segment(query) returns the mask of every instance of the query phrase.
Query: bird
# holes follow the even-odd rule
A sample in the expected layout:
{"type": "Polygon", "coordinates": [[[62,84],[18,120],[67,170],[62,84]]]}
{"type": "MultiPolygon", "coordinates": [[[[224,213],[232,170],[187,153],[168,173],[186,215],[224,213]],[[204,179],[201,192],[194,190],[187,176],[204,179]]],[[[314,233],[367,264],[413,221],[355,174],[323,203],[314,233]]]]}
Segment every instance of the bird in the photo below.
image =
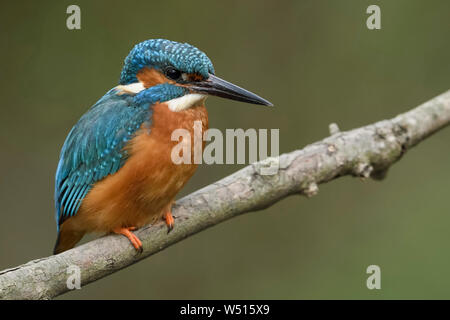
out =
{"type": "Polygon", "coordinates": [[[158,220],[165,221],[169,232],[175,226],[171,208],[177,194],[196,171],[198,164],[192,163],[175,164],[171,158],[171,149],[179,142],[170,140],[172,132],[177,129],[186,129],[192,134],[194,121],[200,121],[204,133],[208,128],[208,115],[204,100],[210,95],[258,105],[273,106],[270,102],[238,86],[217,77],[212,63],[206,54],[192,45],[164,39],[151,39],[136,44],[125,58],[118,85],[112,88],[85,113],[73,127],[67,136],[61,150],[55,178],[55,214],[57,229],[57,238],[53,253],[57,254],[73,248],[87,233],[116,234],[126,236],[137,251],[143,252],[142,242],[133,231],[158,220]]]}

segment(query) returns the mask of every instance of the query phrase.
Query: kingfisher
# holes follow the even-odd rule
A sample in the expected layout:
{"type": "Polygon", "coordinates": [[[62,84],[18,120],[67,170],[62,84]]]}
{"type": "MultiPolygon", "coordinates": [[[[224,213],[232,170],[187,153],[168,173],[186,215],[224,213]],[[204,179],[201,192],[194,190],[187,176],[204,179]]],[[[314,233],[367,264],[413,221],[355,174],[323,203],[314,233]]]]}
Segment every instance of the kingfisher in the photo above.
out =
{"type": "Polygon", "coordinates": [[[161,39],[152,39],[136,44],[125,59],[118,86],[112,88],[81,117],[68,134],[61,151],[55,179],[55,198],[57,233],[54,255],[74,247],[86,233],[120,234],[127,237],[136,250],[143,252],[142,242],[132,231],[159,220],[165,221],[169,232],[175,226],[171,210],[176,195],[196,171],[197,166],[194,162],[177,164],[172,161],[171,151],[178,142],[171,139],[173,130],[184,129],[194,135],[194,121],[200,121],[204,133],[208,128],[208,116],[204,100],[210,95],[259,105],[272,106],[270,102],[215,75],[213,64],[206,54],[190,44],[161,39]]]}

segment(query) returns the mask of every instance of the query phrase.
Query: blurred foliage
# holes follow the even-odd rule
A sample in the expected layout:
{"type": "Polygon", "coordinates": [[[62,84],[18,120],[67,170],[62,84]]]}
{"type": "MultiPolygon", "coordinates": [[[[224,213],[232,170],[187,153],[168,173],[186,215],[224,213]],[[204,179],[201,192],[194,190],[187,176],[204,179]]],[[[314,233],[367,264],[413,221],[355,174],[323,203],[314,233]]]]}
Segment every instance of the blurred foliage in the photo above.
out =
{"type": "MultiPolygon", "coordinates": [[[[280,128],[280,152],[288,152],[325,137],[329,122],[336,122],[344,131],[404,112],[450,88],[449,1],[377,0],[234,1],[21,1],[3,3],[0,17],[2,48],[0,55],[0,201],[3,206],[0,227],[0,270],[51,254],[56,234],[53,212],[53,181],[60,148],[70,128],[85,111],[109,89],[117,83],[123,60],[134,44],[149,38],[162,38],[191,43],[207,53],[215,65],[217,75],[255,92],[272,101],[277,108],[271,109],[213,98],[208,99],[211,126],[218,128],[280,128]],[[69,32],[66,27],[66,7],[76,3],[81,7],[82,30],[69,32]],[[381,6],[382,30],[372,32],[366,28],[366,9],[371,3],[381,6]]],[[[143,298],[147,299],[284,298],[450,298],[450,280],[446,276],[450,267],[450,206],[446,199],[450,191],[450,132],[447,128],[410,152],[390,170],[388,178],[382,182],[345,178],[321,187],[319,195],[311,199],[291,197],[264,211],[248,214],[219,225],[186,240],[144,261],[61,298],[143,298]],[[382,274],[381,290],[367,290],[365,269],[372,264],[380,265],[382,274]]],[[[186,194],[226,176],[241,167],[229,165],[201,166],[182,194],[186,194]]]]}

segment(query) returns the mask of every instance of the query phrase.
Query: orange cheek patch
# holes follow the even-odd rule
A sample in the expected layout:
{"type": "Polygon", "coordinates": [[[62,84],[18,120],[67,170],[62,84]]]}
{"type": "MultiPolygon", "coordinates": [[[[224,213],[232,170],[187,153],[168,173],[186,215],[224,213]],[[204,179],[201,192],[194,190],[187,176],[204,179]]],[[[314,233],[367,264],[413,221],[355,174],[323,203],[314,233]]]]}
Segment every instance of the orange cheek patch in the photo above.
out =
{"type": "MultiPolygon", "coordinates": [[[[178,84],[174,81],[168,78],[162,73],[156,69],[152,68],[145,67],[139,71],[136,76],[138,80],[142,83],[145,88],[149,88],[156,85],[166,83],[174,84],[185,87],[189,87],[189,84],[178,84]]],[[[205,77],[195,73],[186,74],[185,81],[194,82],[203,81],[205,77]]]]}
{"type": "Polygon", "coordinates": [[[199,81],[203,81],[204,79],[204,77],[198,74],[194,73],[189,73],[191,74],[187,74],[187,77],[188,81],[193,81],[191,82],[199,81]]]}
{"type": "Polygon", "coordinates": [[[137,73],[137,79],[141,82],[142,82],[145,88],[148,88],[159,84],[168,83],[174,84],[176,83],[172,80],[171,80],[166,77],[159,71],[153,68],[150,68],[146,67],[142,69],[137,73]]]}

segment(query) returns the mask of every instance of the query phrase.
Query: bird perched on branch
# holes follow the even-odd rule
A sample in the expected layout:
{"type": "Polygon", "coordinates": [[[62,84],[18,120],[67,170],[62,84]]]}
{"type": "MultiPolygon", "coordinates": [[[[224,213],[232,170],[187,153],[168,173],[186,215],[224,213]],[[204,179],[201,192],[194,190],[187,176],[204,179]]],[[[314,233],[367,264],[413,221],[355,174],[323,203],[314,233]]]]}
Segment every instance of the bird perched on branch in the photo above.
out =
{"type": "Polygon", "coordinates": [[[194,173],[197,164],[175,164],[171,158],[171,150],[179,142],[171,140],[172,132],[177,129],[185,129],[193,133],[194,121],[201,121],[204,132],[208,127],[208,117],[204,102],[208,94],[249,103],[271,106],[271,103],[252,93],[215,76],[214,68],[209,58],[203,52],[191,45],[157,38],[137,44],[126,57],[119,84],[108,92],[80,118],[67,137],[62,149],[56,174],[55,193],[56,218],[58,235],[54,250],[55,255],[71,248],[87,233],[93,232],[122,234],[128,238],[137,250],[142,251],[142,242],[132,231],[160,219],[164,219],[170,231],[175,223],[170,209],[176,195],[194,173]]]}

